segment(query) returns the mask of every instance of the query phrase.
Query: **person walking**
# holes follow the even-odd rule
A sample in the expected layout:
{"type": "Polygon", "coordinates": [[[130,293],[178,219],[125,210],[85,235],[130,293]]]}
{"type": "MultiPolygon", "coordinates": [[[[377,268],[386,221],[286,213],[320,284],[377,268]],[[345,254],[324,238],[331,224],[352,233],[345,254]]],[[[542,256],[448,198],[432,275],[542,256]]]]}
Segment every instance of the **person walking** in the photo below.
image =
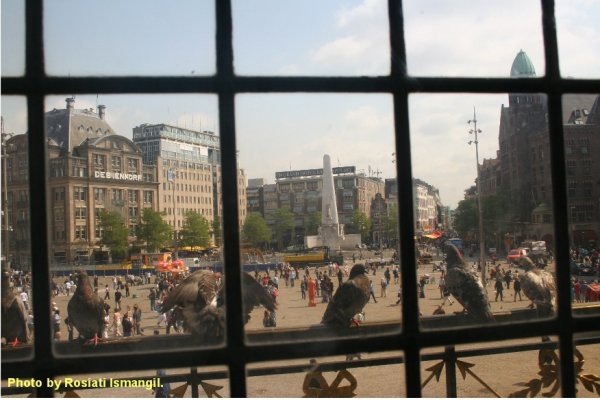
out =
{"type": "Polygon", "coordinates": [[[370,279],[369,284],[370,294],[369,301],[370,301],[371,296],[376,304],[377,302],[377,301],[375,297],[375,291],[374,286],[372,280],[371,281],[370,279]]]}
{"type": "Polygon", "coordinates": [[[108,285],[105,285],[105,293],[104,300],[110,299],[110,290],[108,285]]]}
{"type": "Polygon", "coordinates": [[[503,289],[504,287],[501,279],[499,276],[496,280],[495,286],[496,292],[495,301],[498,301],[498,297],[500,297],[500,301],[503,301],[503,289]]]}
{"type": "Polygon", "coordinates": [[[122,293],[119,288],[117,288],[114,293],[115,304],[115,308],[121,308],[121,305],[122,293]]]}
{"type": "Polygon", "coordinates": [[[380,297],[387,297],[387,285],[388,283],[385,277],[382,277],[381,280],[381,293],[380,297]]]}

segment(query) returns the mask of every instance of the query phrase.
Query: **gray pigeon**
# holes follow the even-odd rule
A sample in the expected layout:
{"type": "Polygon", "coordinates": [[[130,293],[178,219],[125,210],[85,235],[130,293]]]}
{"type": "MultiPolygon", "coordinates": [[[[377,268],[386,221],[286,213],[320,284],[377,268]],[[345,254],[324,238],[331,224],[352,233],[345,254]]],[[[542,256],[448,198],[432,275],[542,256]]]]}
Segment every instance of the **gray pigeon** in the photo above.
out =
{"type": "Polygon", "coordinates": [[[85,271],[81,270],[76,273],[77,281],[77,287],[73,295],[68,304],[67,310],[68,312],[68,318],[79,333],[80,338],[88,339],[96,345],[102,335],[102,330],[104,322],[105,309],[104,302],[95,292],[85,271]]]}
{"type": "Polygon", "coordinates": [[[449,242],[446,242],[446,252],[447,272],[445,278],[447,288],[452,295],[461,304],[468,315],[477,322],[482,323],[486,323],[494,321],[486,291],[476,273],[467,267],[463,257],[456,246],[449,242]]]}
{"type": "MultiPolygon", "coordinates": [[[[224,286],[219,284],[216,275],[211,271],[199,270],[189,276],[170,292],[162,305],[161,312],[166,312],[175,307],[180,307],[185,323],[186,329],[194,335],[210,340],[222,338],[224,334],[225,320],[225,294],[224,286]]],[[[255,307],[261,305],[272,312],[276,310],[275,301],[272,295],[249,274],[243,272],[242,277],[243,311],[245,324],[250,320],[250,314],[255,307]]]]}
{"type": "Polygon", "coordinates": [[[362,264],[356,264],[351,269],[348,280],[340,285],[328,305],[322,318],[321,324],[331,327],[342,327],[344,328],[359,324],[354,318],[356,314],[360,313],[369,300],[370,295],[369,280],[366,274],[366,267],[362,264]]]}
{"type": "Polygon", "coordinates": [[[1,336],[7,340],[13,347],[20,343],[27,343],[29,335],[27,324],[27,314],[24,305],[19,296],[15,295],[9,284],[10,270],[3,268],[2,275],[2,282],[1,291],[2,289],[1,305],[2,309],[1,314],[1,336]]]}
{"type": "Polygon", "coordinates": [[[539,317],[551,317],[554,313],[556,305],[556,285],[554,277],[551,273],[537,267],[533,261],[528,257],[524,257],[520,259],[520,266],[525,270],[525,274],[519,278],[521,283],[522,292],[532,301],[530,308],[536,307],[537,312],[539,317]]]}

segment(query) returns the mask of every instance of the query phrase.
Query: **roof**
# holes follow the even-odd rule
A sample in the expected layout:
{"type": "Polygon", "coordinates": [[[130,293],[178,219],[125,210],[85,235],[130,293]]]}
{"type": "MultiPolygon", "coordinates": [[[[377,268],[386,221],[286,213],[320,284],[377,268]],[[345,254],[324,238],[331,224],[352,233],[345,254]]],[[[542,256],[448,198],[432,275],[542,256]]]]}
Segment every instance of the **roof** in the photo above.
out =
{"type": "Polygon", "coordinates": [[[530,59],[524,51],[520,50],[513,62],[511,68],[510,77],[529,77],[536,76],[535,69],[530,59]]]}
{"type": "Polygon", "coordinates": [[[87,139],[93,139],[115,133],[111,126],[95,112],[92,110],[67,108],[65,109],[55,109],[45,113],[46,127],[46,133],[49,140],[70,153],[74,147],[78,146],[83,143],[87,139]]]}
{"type": "Polygon", "coordinates": [[[571,94],[563,96],[562,100],[563,106],[563,124],[567,125],[597,124],[600,124],[600,105],[599,96],[586,94],[571,94]]]}

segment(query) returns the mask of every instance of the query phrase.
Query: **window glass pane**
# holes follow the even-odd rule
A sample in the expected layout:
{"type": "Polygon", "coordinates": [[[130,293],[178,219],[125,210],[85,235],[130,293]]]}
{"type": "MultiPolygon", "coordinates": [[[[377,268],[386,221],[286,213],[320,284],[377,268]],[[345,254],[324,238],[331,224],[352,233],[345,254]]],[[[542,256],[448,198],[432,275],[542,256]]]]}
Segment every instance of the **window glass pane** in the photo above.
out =
{"type": "Polygon", "coordinates": [[[2,266],[2,341],[9,344],[2,346],[2,359],[14,359],[32,356],[30,344],[33,338],[32,271],[31,259],[30,210],[30,199],[28,191],[29,170],[27,152],[27,114],[25,98],[16,96],[1,96],[2,112],[1,135],[1,219],[0,223],[1,229],[0,251],[2,266]]]}
{"type": "Polygon", "coordinates": [[[600,74],[600,57],[597,53],[588,49],[600,47],[600,34],[597,21],[600,16],[600,3],[581,0],[576,1],[556,0],[556,19],[561,75],[565,77],[582,78],[598,78],[600,74]]]}
{"type": "Polygon", "coordinates": [[[312,398],[321,397],[354,397],[364,398],[406,397],[404,364],[402,352],[387,352],[385,353],[358,353],[345,356],[325,357],[314,359],[283,360],[275,362],[252,364],[248,366],[247,375],[248,397],[308,397],[312,398]]]}
{"type": "Polygon", "coordinates": [[[537,397],[541,395],[548,397],[560,397],[560,363],[557,338],[553,337],[544,342],[539,338],[527,338],[501,342],[475,343],[466,345],[424,349],[422,353],[421,376],[423,383],[423,397],[457,397],[461,398],[476,397],[480,398],[491,397],[537,397]]]}
{"type": "Polygon", "coordinates": [[[25,28],[24,24],[25,18],[25,1],[3,1],[1,8],[1,44],[2,48],[1,53],[2,59],[1,72],[2,76],[19,76],[24,74],[25,68],[25,28]]]}
{"type": "Polygon", "coordinates": [[[378,75],[389,73],[389,40],[386,2],[381,0],[339,1],[328,2],[310,1],[280,3],[272,0],[263,0],[250,3],[243,1],[233,1],[235,66],[237,73],[248,75],[378,75]]]}
{"type": "Polygon", "coordinates": [[[462,0],[447,2],[429,1],[403,1],[408,73],[417,76],[430,76],[434,75],[449,76],[540,76],[544,76],[544,53],[539,2],[514,0],[495,3],[462,0]],[[511,67],[510,63],[518,49],[523,49],[533,61],[535,69],[531,70],[532,64],[522,60],[511,67]]]}
{"type": "MultiPolygon", "coordinates": [[[[430,95],[410,96],[410,117],[413,169],[415,180],[415,206],[417,243],[421,254],[432,254],[433,260],[424,260],[418,271],[421,292],[426,293],[420,304],[424,316],[430,315],[438,307],[447,314],[462,311],[463,307],[472,308],[465,318],[452,323],[481,323],[492,318],[489,313],[497,314],[496,323],[505,317],[505,312],[525,309],[530,303],[527,296],[533,296],[538,287],[530,280],[540,274],[554,285],[555,266],[552,259],[554,240],[551,182],[546,100],[543,94],[482,95],[430,95]],[[430,222],[432,213],[427,206],[432,192],[440,196],[442,214],[434,217],[436,225],[430,222]],[[461,259],[453,256],[444,262],[441,254],[448,239],[462,252],[461,259]],[[444,211],[450,214],[450,219],[444,218],[444,211]],[[485,278],[481,287],[482,268],[485,278]],[[518,277],[519,281],[516,292],[514,285],[518,277]],[[434,151],[443,147],[444,152],[434,151]]],[[[544,313],[538,303],[537,316],[549,317],[555,314],[556,291],[550,292],[544,313]]]]}
{"type": "Polygon", "coordinates": [[[577,397],[587,397],[592,398],[598,396],[598,370],[597,365],[600,365],[600,349],[598,331],[585,334],[576,335],[574,342],[575,380],[577,392],[577,397]]]}
{"type": "Polygon", "coordinates": [[[117,1],[100,2],[92,1],[60,1],[46,0],[44,4],[44,32],[46,63],[46,71],[51,75],[192,75],[197,74],[204,75],[213,73],[215,68],[214,19],[214,3],[207,1],[181,1],[174,3],[162,0],[121,2],[117,1]]]}
{"type": "Polygon", "coordinates": [[[600,260],[598,254],[600,223],[598,212],[600,193],[600,186],[597,180],[600,170],[593,155],[600,147],[600,96],[596,95],[564,95],[563,100],[563,131],[565,146],[565,153],[569,226],[569,235],[571,251],[570,270],[572,277],[572,291],[571,296],[574,301],[573,307],[575,315],[588,313],[594,309],[589,307],[590,303],[599,301],[600,285],[597,284],[600,273],[600,260]]]}
{"type": "MultiPolygon", "coordinates": [[[[246,270],[273,293],[277,292],[277,327],[303,327],[320,324],[331,299],[348,280],[355,264],[366,265],[365,283],[372,281],[376,303],[372,299],[365,306],[366,321],[400,321],[400,307],[396,306],[399,283],[393,273],[396,263],[392,260],[397,248],[397,200],[392,189],[395,183],[394,144],[390,97],[378,95],[244,95],[237,98],[237,127],[240,162],[248,178],[248,215],[242,227],[242,240],[249,245],[241,249],[246,270]],[[382,294],[382,281],[386,287],[382,294]]],[[[259,328],[262,323],[264,310],[257,309],[247,328],[259,328]]]]}
{"type": "MultiPolygon", "coordinates": [[[[73,295],[77,285],[88,283],[96,291],[90,298],[107,306],[106,323],[101,332],[108,341],[104,349],[115,350],[123,347],[109,345],[110,338],[128,334],[131,326],[131,335],[148,335],[156,328],[161,335],[182,333],[191,327],[189,320],[185,323],[184,311],[175,307],[186,302],[176,291],[169,291],[196,269],[208,269],[215,294],[218,287],[212,271],[223,265],[217,261],[221,239],[220,137],[213,129],[218,116],[215,96],[103,96],[101,105],[97,96],[83,96],[65,98],[56,96],[47,97],[46,127],[48,160],[49,226],[52,253],[51,268],[56,306],[62,319],[70,317],[76,330],[61,322],[60,342],[77,339],[79,333],[89,340],[96,331],[78,332],[79,317],[70,303],[77,301],[73,295]],[[78,269],[86,270],[88,276],[78,283],[78,269]]],[[[59,343],[57,351],[72,354],[76,346],[59,343]]],[[[193,294],[198,294],[198,282],[184,281],[193,294]]],[[[182,341],[166,341],[160,345],[165,348],[181,346],[182,341]]],[[[132,346],[142,350],[151,349],[142,341],[132,346]]],[[[222,340],[221,336],[206,344],[213,344],[222,340]]],[[[186,344],[205,343],[200,340],[186,344]]]]}

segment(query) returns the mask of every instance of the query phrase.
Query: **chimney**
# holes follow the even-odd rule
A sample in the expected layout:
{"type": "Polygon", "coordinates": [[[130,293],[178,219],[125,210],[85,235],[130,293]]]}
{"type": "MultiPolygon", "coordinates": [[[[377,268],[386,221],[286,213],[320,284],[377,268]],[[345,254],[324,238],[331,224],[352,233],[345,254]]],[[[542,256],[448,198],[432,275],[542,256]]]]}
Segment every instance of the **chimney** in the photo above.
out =
{"type": "Polygon", "coordinates": [[[74,107],[75,100],[72,96],[71,98],[66,98],[66,108],[69,109],[73,109],[74,107]]]}
{"type": "Polygon", "coordinates": [[[98,115],[101,120],[104,120],[105,118],[105,114],[106,106],[104,105],[98,105],[98,115]]]}

